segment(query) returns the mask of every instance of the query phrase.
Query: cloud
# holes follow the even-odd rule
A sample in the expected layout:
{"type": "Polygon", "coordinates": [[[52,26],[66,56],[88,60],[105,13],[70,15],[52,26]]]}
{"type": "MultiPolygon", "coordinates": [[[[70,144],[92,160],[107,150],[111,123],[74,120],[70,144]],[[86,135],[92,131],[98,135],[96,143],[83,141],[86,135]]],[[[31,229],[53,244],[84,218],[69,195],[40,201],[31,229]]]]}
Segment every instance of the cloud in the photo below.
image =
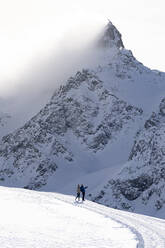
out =
{"type": "MultiPolygon", "coordinates": [[[[56,22],[51,26],[49,22],[45,22],[45,26],[42,30],[42,35],[31,37],[29,37],[30,43],[25,41],[21,46],[21,51],[23,50],[22,56],[19,58],[15,58],[16,65],[13,66],[11,72],[9,69],[9,77],[0,77],[0,85],[1,111],[10,113],[13,117],[13,122],[10,126],[16,127],[21,125],[39,111],[51,97],[57,87],[65,82],[69,77],[74,75],[77,71],[95,64],[96,62],[97,53],[93,45],[94,42],[107,20],[94,15],[86,16],[84,21],[84,16],[81,12],[74,14],[74,18],[69,19],[70,14],[66,15],[61,25],[60,19],[56,18],[56,22]],[[36,49],[37,46],[33,46],[33,44],[37,43],[40,48],[36,49]],[[16,74],[13,73],[13,67],[16,74]],[[46,34],[48,37],[44,38],[46,34]]],[[[34,29],[29,35],[33,35],[34,29]]],[[[15,49],[19,48],[19,43],[15,49]]],[[[20,40],[23,42],[24,38],[20,40]]]]}

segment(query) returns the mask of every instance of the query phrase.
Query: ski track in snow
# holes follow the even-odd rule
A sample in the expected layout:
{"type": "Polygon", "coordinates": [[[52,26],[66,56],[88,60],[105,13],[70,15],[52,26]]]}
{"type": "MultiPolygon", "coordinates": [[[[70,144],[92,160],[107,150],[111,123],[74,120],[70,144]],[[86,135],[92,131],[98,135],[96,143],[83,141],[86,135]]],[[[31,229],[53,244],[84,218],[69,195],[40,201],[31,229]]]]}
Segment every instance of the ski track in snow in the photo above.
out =
{"type": "MultiPolygon", "coordinates": [[[[137,214],[109,208],[102,205],[93,203],[94,202],[85,201],[85,204],[81,205],[77,205],[79,206],[98,213],[117,222],[130,229],[130,231],[134,233],[135,234],[138,241],[137,248],[165,248],[165,221],[163,220],[147,216],[137,214]]],[[[72,204],[72,198],[67,198],[59,197],[57,198],[68,203],[72,204]]]]}
{"type": "Polygon", "coordinates": [[[87,200],[84,202],[75,202],[75,196],[64,195],[57,193],[40,192],[20,189],[0,187],[0,197],[1,201],[0,212],[0,248],[56,248],[62,248],[120,248],[165,248],[165,220],[113,209],[87,200]]]}

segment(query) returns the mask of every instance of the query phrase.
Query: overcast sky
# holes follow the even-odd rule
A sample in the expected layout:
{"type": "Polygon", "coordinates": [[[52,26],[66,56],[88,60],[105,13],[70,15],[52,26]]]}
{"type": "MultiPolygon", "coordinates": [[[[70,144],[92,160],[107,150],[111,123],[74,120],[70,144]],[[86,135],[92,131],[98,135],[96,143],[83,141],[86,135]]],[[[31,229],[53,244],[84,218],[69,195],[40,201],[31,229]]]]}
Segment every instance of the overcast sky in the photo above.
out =
{"type": "Polygon", "coordinates": [[[66,41],[69,47],[76,44],[69,41],[70,37],[73,41],[73,36],[79,42],[77,34],[80,35],[80,39],[83,45],[83,39],[88,39],[91,34],[99,31],[106,23],[109,18],[121,33],[125,47],[132,50],[137,59],[150,68],[165,71],[165,64],[164,60],[165,50],[165,13],[165,0],[115,0],[36,0],[0,0],[0,79],[1,83],[0,90],[7,89],[8,82],[15,87],[14,80],[24,74],[34,60],[42,58],[50,53],[51,49],[55,50],[60,48],[60,43],[66,41]],[[81,33],[86,35],[82,36],[81,33]]]}

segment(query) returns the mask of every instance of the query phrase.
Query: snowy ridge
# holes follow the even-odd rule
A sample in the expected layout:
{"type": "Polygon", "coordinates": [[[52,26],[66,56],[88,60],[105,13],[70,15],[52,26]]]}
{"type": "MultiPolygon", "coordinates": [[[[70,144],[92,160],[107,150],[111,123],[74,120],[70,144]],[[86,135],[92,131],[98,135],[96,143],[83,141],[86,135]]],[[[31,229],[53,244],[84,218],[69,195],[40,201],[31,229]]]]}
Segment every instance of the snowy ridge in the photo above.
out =
{"type": "Polygon", "coordinates": [[[68,248],[73,247],[73,241],[75,247],[96,247],[135,248],[156,248],[154,247],[164,248],[165,244],[164,231],[165,225],[165,221],[158,219],[136,214],[116,210],[88,201],[76,203],[73,196],[69,196],[53,193],[44,193],[20,189],[12,189],[0,187],[1,209],[6,211],[0,211],[0,216],[1,220],[0,225],[1,231],[0,240],[2,248],[18,247],[23,247],[27,248],[32,247],[50,248],[57,247],[61,248],[68,247],[68,248]]]}

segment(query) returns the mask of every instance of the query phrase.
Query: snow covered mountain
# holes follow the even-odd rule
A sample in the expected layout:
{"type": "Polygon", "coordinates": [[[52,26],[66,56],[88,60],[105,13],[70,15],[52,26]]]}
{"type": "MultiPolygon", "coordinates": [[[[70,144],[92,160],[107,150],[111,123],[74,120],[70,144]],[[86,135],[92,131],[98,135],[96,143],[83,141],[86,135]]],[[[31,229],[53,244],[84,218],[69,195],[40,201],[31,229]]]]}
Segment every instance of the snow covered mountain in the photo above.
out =
{"type": "MultiPolygon", "coordinates": [[[[81,166],[81,159],[80,148],[76,151],[77,145],[82,146],[84,151],[82,153],[84,158],[84,152],[95,158],[97,152],[102,151],[110,143],[114,143],[118,134],[122,133],[126,133],[133,122],[137,121],[142,114],[142,110],[128,104],[124,101],[111,94],[104,86],[102,81],[100,81],[96,75],[89,71],[83,70],[82,72],[78,72],[75,77],[69,79],[66,85],[60,88],[53,96],[50,102],[33,118],[22,127],[13,133],[3,137],[0,148],[1,164],[1,181],[5,180],[9,177],[12,183],[21,182],[21,186],[33,189],[39,188],[47,183],[48,177],[54,173],[59,166],[59,168],[64,164],[74,164],[75,162],[81,166]],[[75,144],[77,142],[80,144],[75,144]]],[[[95,171],[97,167],[91,164],[92,169],[86,163],[87,170],[95,171]]]]}
{"type": "Polygon", "coordinates": [[[98,60],[98,65],[79,71],[58,89],[45,107],[22,127],[2,138],[0,146],[0,185],[17,186],[32,189],[38,189],[73,194],[77,183],[85,183],[89,185],[88,197],[93,200],[116,208],[127,209],[133,211],[144,212],[145,208],[150,210],[149,214],[157,215],[164,203],[163,190],[165,183],[163,164],[164,157],[163,138],[164,103],[165,81],[165,73],[151,70],[136,60],[131,51],[125,49],[119,32],[110,21],[95,43],[98,60]]]}
{"type": "Polygon", "coordinates": [[[100,202],[108,204],[114,207],[121,208],[129,209],[133,211],[136,210],[136,212],[142,212],[146,214],[150,214],[159,210],[159,212],[164,212],[165,204],[165,99],[163,99],[160,104],[159,109],[156,113],[153,112],[150,118],[144,123],[144,128],[137,133],[134,144],[129,157],[129,161],[125,165],[119,175],[115,178],[109,181],[107,185],[102,190],[99,196],[96,197],[100,202]],[[107,202],[107,196],[103,196],[107,193],[112,195],[107,202]]]}

